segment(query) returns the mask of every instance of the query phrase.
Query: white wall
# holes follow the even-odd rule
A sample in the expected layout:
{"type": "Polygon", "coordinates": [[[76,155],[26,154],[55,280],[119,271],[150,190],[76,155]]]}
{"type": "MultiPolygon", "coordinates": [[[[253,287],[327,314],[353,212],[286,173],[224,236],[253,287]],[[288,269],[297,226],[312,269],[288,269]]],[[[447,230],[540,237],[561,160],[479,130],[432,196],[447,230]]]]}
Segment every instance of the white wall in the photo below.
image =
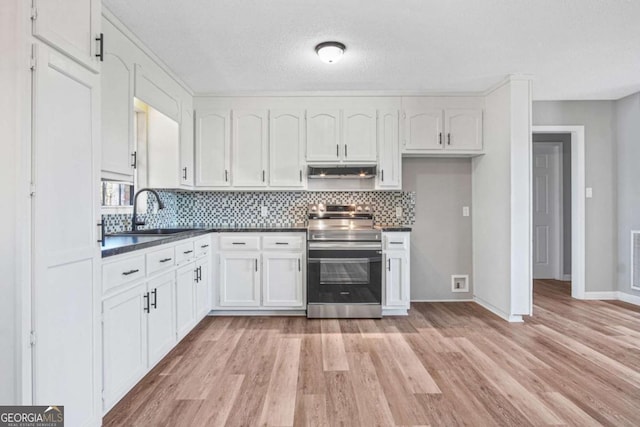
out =
{"type": "Polygon", "coordinates": [[[640,183],[640,92],[615,102],[616,122],[617,157],[617,193],[618,199],[617,208],[618,214],[617,218],[618,222],[617,234],[618,242],[617,285],[619,291],[640,296],[640,291],[630,290],[630,230],[640,230],[640,191],[637,187],[640,183]]]}
{"type": "Polygon", "coordinates": [[[435,300],[468,299],[472,297],[473,284],[472,269],[472,248],[471,217],[462,217],[462,206],[471,206],[471,159],[403,158],[403,190],[416,192],[415,222],[412,227],[411,240],[411,300],[435,300]],[[464,293],[455,293],[451,291],[451,278],[452,274],[469,274],[471,283],[470,292],[464,293]]]}
{"type": "Polygon", "coordinates": [[[586,186],[593,188],[593,199],[586,199],[586,282],[585,287],[587,292],[617,291],[617,275],[616,270],[618,246],[617,241],[617,208],[616,185],[617,181],[615,131],[615,103],[611,101],[542,101],[533,103],[533,125],[585,125],[585,164],[586,186]]]}

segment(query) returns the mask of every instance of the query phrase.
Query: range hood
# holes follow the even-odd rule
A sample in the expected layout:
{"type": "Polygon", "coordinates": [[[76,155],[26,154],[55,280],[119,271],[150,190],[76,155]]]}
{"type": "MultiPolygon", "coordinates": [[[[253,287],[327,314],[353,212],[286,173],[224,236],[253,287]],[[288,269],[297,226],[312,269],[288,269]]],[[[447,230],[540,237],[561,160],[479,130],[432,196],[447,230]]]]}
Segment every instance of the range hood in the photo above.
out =
{"type": "Polygon", "coordinates": [[[375,178],[376,174],[376,166],[309,166],[308,171],[308,178],[319,179],[368,179],[375,178]]]}

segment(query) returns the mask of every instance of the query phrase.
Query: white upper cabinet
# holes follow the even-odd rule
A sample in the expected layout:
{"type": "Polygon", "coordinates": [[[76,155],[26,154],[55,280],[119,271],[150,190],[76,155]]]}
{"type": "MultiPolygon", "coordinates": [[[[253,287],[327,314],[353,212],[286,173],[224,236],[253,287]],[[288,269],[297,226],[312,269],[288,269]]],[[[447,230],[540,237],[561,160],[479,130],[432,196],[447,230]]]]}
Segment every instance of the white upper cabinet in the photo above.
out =
{"type": "Polygon", "coordinates": [[[33,0],[32,18],[33,22],[33,35],[48,44],[60,50],[72,58],[95,72],[100,71],[100,60],[96,55],[100,54],[101,45],[100,36],[100,22],[101,0],[33,0]]]}
{"type": "Polygon", "coordinates": [[[268,133],[267,112],[263,110],[233,110],[232,155],[232,182],[234,187],[263,187],[267,185],[267,161],[268,133]]]}
{"type": "Polygon", "coordinates": [[[476,109],[447,109],[445,112],[445,123],[447,132],[446,139],[446,150],[482,150],[482,110],[476,109]]]}
{"type": "MultiPolygon", "coordinates": [[[[134,172],[132,155],[134,150],[133,133],[133,103],[134,65],[131,60],[117,50],[117,39],[105,46],[104,61],[101,72],[101,136],[102,153],[101,166],[103,178],[120,180],[132,182],[134,172]]],[[[114,32],[108,31],[110,26],[104,29],[108,37],[114,32]]]]}
{"type": "Polygon", "coordinates": [[[269,123],[270,136],[269,141],[269,187],[294,188],[304,187],[304,110],[270,110],[269,123]]]}
{"type": "Polygon", "coordinates": [[[194,116],[193,107],[191,102],[183,102],[181,112],[180,135],[180,186],[189,188],[194,186],[194,116]]]}
{"type": "Polygon", "coordinates": [[[306,157],[308,162],[335,162],[339,161],[341,157],[340,142],[340,110],[308,110],[306,123],[307,133],[307,144],[306,157]]]}
{"type": "Polygon", "coordinates": [[[433,150],[443,149],[443,110],[439,109],[411,109],[404,112],[404,150],[408,152],[412,151],[433,150]]]}
{"type": "Polygon", "coordinates": [[[343,120],[342,128],[343,146],[342,158],[344,162],[367,163],[375,163],[377,159],[376,128],[376,110],[373,109],[369,110],[343,110],[343,120]]]}
{"type": "Polygon", "coordinates": [[[377,188],[386,189],[401,189],[401,180],[402,176],[401,165],[401,158],[399,142],[399,115],[398,110],[380,110],[378,113],[378,147],[379,154],[377,183],[377,188]]]}
{"type": "Polygon", "coordinates": [[[195,186],[200,187],[230,187],[231,151],[231,129],[230,110],[198,110],[196,114],[195,159],[195,186]]]}

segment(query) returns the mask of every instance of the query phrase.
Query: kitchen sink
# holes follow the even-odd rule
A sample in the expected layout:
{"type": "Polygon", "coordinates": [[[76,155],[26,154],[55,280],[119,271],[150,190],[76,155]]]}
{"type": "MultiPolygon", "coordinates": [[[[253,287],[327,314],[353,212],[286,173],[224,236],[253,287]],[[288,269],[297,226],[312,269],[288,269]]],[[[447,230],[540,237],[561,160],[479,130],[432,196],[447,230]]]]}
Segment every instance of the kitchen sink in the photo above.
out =
{"type": "Polygon", "coordinates": [[[114,236],[154,236],[169,235],[196,230],[198,229],[190,228],[157,228],[155,229],[150,229],[131,231],[120,232],[112,234],[114,236]]]}

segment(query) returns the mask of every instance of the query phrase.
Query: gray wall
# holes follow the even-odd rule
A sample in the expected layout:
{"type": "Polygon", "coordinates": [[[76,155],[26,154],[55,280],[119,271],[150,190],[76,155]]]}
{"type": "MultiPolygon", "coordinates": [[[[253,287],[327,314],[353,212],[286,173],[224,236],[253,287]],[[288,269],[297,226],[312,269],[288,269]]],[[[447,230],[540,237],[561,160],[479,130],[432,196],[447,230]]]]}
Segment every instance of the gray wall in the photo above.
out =
{"type": "Polygon", "coordinates": [[[533,142],[558,142],[562,143],[562,181],[563,189],[562,200],[563,210],[562,215],[563,231],[562,235],[563,265],[563,274],[567,275],[571,275],[571,194],[571,134],[567,133],[563,134],[533,134],[533,142]]]}
{"type": "Polygon", "coordinates": [[[617,275],[616,271],[618,246],[617,241],[617,203],[616,188],[618,177],[616,171],[615,116],[615,101],[542,101],[533,103],[533,125],[585,125],[586,187],[593,187],[593,199],[586,199],[586,292],[617,291],[617,275]]]}
{"type": "Polygon", "coordinates": [[[473,294],[471,217],[462,217],[462,206],[471,206],[471,159],[403,158],[403,190],[416,193],[415,220],[411,237],[411,300],[464,299],[471,299],[473,294]],[[451,293],[451,274],[468,274],[470,278],[470,293],[451,293]]]}
{"type": "Polygon", "coordinates": [[[615,102],[617,141],[617,166],[618,202],[617,206],[618,214],[618,227],[617,231],[618,243],[618,254],[617,283],[619,291],[640,296],[640,291],[630,290],[630,230],[640,230],[640,92],[615,102]]]}
{"type": "Polygon", "coordinates": [[[16,170],[16,152],[19,146],[18,111],[19,102],[17,74],[18,58],[16,50],[17,44],[15,28],[18,19],[16,15],[17,0],[3,1],[1,8],[0,19],[0,92],[0,139],[1,143],[0,160],[0,198],[3,202],[3,208],[0,212],[0,290],[2,297],[0,301],[0,378],[0,405],[15,404],[17,399],[16,331],[17,327],[15,306],[17,289],[16,280],[16,216],[15,201],[17,197],[16,170]]]}

